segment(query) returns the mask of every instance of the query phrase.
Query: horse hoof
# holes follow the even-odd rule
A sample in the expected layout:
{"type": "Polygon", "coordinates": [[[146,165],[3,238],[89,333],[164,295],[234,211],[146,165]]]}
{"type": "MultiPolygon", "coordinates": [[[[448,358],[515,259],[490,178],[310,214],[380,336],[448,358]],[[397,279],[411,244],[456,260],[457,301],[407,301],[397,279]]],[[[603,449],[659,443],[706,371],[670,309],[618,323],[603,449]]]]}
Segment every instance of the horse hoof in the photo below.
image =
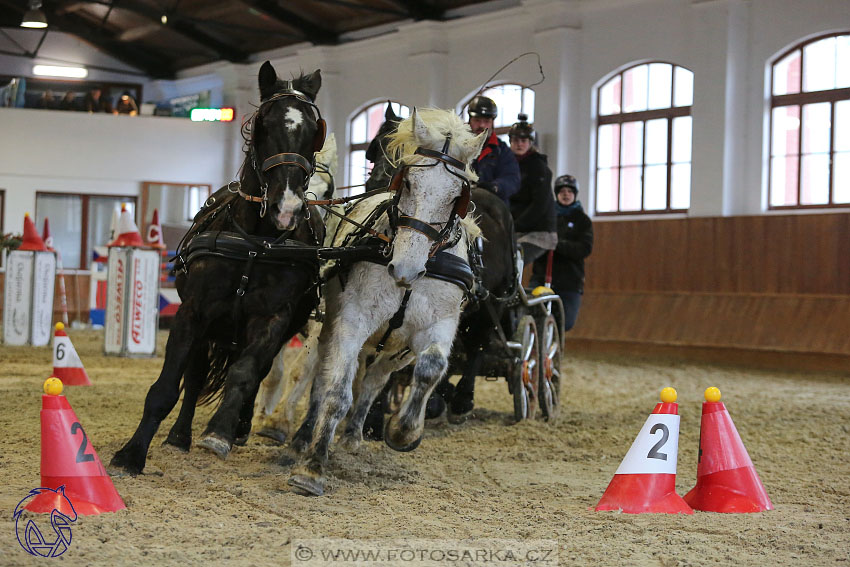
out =
{"type": "Polygon", "coordinates": [[[450,411],[447,418],[450,423],[456,425],[462,424],[472,417],[473,409],[463,413],[457,414],[450,411]]]}
{"type": "Polygon", "coordinates": [[[197,442],[197,446],[204,448],[212,452],[222,459],[226,459],[230,452],[231,448],[230,444],[218,437],[213,435],[207,435],[197,442]]]}
{"type": "Polygon", "coordinates": [[[286,434],[284,431],[270,427],[265,427],[257,431],[257,435],[271,439],[275,441],[279,444],[284,444],[286,438],[286,434]]]}
{"type": "Polygon", "coordinates": [[[249,437],[249,435],[245,434],[247,435],[237,437],[234,441],[234,445],[241,446],[245,446],[249,437]]]}
{"type": "Polygon", "coordinates": [[[304,496],[322,496],[324,493],[324,483],[320,477],[316,478],[303,474],[294,474],[288,479],[288,483],[292,488],[294,493],[304,496]]]}
{"type": "Polygon", "coordinates": [[[190,452],[191,444],[191,438],[183,438],[169,435],[162,443],[162,447],[167,448],[172,448],[184,453],[190,452]]]}
{"type": "Polygon", "coordinates": [[[355,452],[359,448],[362,440],[353,435],[345,434],[340,439],[339,444],[345,451],[350,452],[355,452]]]}
{"type": "Polygon", "coordinates": [[[125,448],[118,451],[113,457],[110,462],[110,468],[107,472],[112,476],[121,476],[130,475],[134,476],[142,473],[145,465],[145,458],[140,461],[129,453],[132,452],[125,448]]]}
{"type": "Polygon", "coordinates": [[[186,454],[190,452],[190,447],[179,444],[173,443],[165,439],[162,444],[162,448],[167,451],[177,452],[186,454]]]}
{"type": "Polygon", "coordinates": [[[295,465],[296,459],[291,456],[287,454],[283,454],[282,456],[278,458],[277,463],[280,466],[285,466],[283,467],[291,466],[295,465]]]}
{"type": "Polygon", "coordinates": [[[304,440],[296,436],[292,439],[290,443],[290,447],[296,454],[300,455],[304,453],[307,449],[309,445],[309,440],[304,440]]]}
{"type": "Polygon", "coordinates": [[[415,450],[420,444],[422,440],[422,435],[421,435],[411,443],[404,445],[395,443],[392,438],[391,432],[389,428],[391,420],[387,420],[384,430],[384,442],[392,449],[398,452],[409,452],[415,450]]]}

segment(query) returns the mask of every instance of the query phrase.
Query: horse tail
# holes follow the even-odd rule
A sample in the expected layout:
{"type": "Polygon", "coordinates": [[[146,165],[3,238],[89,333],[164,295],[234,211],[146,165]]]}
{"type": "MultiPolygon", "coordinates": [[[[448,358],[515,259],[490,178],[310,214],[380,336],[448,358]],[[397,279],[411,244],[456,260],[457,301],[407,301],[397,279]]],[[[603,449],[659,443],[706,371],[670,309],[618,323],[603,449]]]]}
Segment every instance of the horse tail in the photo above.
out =
{"type": "Polygon", "coordinates": [[[210,350],[210,361],[209,368],[205,382],[199,393],[198,401],[198,405],[207,405],[219,401],[223,394],[223,388],[226,378],[228,370],[233,361],[230,356],[232,352],[227,345],[214,341],[210,341],[209,352],[210,350]]]}

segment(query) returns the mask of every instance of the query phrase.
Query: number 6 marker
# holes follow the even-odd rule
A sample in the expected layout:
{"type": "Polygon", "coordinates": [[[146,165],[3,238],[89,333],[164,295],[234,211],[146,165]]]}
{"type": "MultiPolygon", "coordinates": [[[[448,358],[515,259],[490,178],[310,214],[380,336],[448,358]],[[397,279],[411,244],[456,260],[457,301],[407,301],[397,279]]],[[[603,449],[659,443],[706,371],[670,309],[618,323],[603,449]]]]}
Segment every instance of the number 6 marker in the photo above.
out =
{"type": "Polygon", "coordinates": [[[70,339],[65,332],[63,323],[60,322],[55,324],[55,332],[53,344],[53,375],[61,380],[64,385],[91,385],[89,378],[75,349],[70,339]]]}

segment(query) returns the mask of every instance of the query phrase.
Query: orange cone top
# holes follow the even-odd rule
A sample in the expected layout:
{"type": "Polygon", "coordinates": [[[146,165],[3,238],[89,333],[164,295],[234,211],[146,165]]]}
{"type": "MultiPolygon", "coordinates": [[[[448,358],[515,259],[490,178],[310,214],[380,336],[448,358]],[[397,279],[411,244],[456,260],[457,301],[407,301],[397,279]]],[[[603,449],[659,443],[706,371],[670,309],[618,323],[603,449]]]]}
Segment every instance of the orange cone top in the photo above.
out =
{"type": "Polygon", "coordinates": [[[25,251],[48,251],[42,239],[39,235],[33,222],[29,215],[30,214],[25,214],[24,222],[23,241],[18,250],[25,251]]]}

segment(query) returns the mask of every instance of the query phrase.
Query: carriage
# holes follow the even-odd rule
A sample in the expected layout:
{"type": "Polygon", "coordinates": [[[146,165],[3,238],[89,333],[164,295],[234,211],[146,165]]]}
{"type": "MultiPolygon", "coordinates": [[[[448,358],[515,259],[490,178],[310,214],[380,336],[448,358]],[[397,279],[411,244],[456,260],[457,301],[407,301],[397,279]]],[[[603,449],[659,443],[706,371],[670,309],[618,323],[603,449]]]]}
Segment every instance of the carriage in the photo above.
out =
{"type": "MultiPolygon", "coordinates": [[[[513,399],[514,415],[517,422],[535,417],[538,406],[544,419],[553,420],[558,416],[561,381],[560,365],[562,354],[564,330],[564,308],[560,297],[548,288],[542,286],[533,290],[524,288],[521,283],[522,263],[517,250],[516,282],[513,293],[500,297],[481,297],[473,308],[485,311],[492,326],[492,339],[483,350],[477,376],[490,380],[505,378],[509,392],[513,399]],[[502,304],[501,317],[493,307],[493,302],[502,304]]],[[[462,373],[468,363],[468,352],[462,348],[454,348],[450,359],[449,374],[462,373]]]]}

